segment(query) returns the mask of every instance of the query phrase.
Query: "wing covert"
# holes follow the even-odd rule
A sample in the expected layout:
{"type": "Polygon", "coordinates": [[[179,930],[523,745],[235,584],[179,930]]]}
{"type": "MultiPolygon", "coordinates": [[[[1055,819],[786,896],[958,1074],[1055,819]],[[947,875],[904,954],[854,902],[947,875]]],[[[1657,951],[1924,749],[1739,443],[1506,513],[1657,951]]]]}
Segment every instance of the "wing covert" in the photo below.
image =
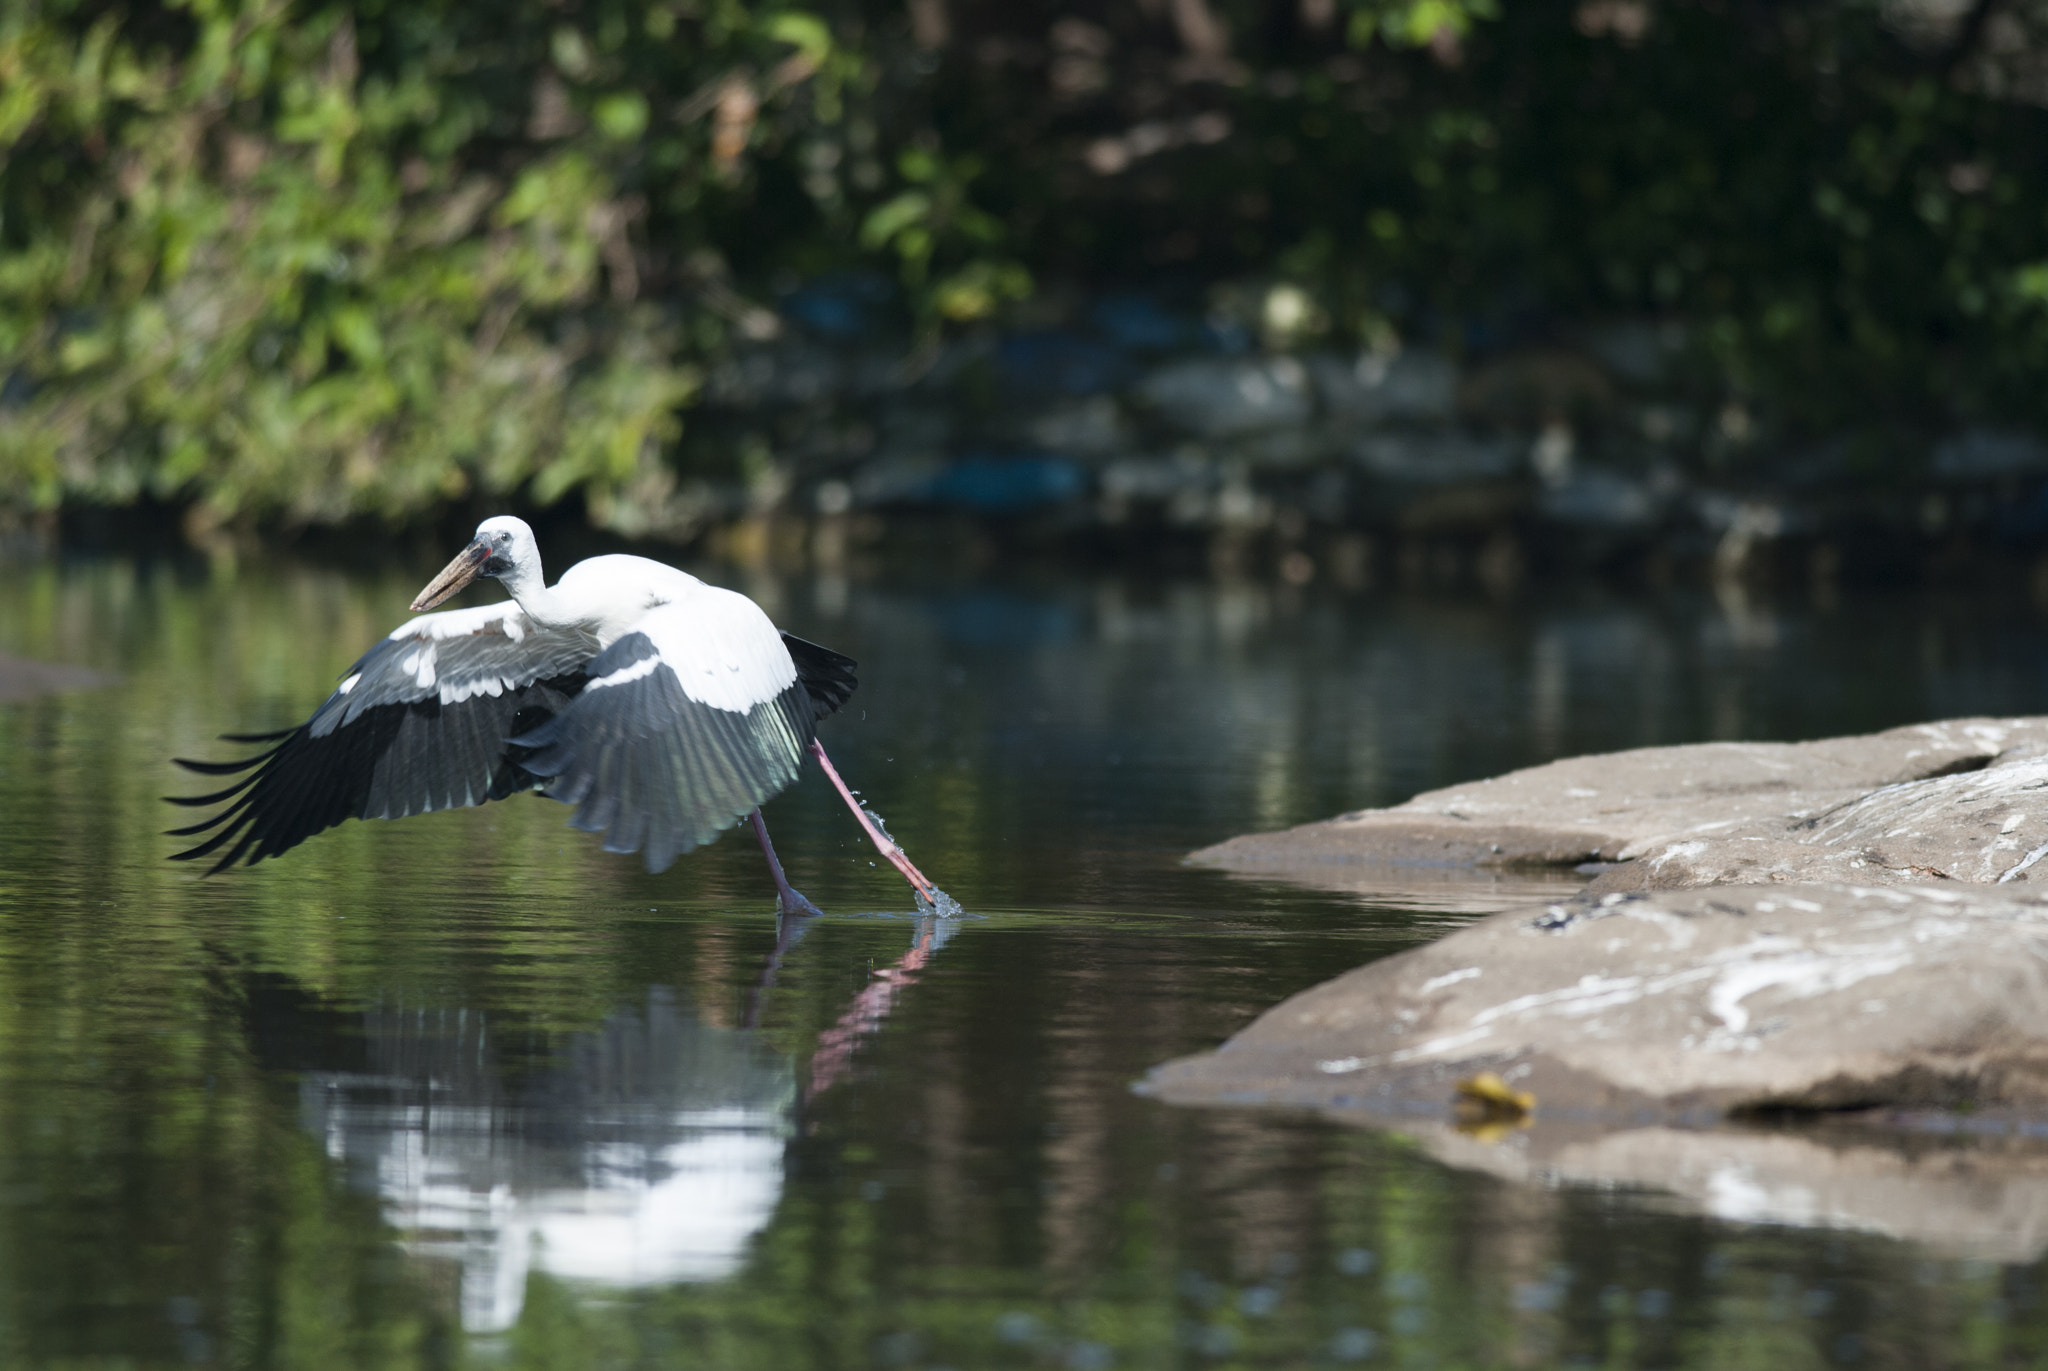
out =
{"type": "Polygon", "coordinates": [[[512,601],[486,607],[421,615],[412,619],[370,649],[345,674],[339,686],[307,722],[317,737],[351,724],[376,706],[438,698],[443,706],[462,703],[479,694],[497,696],[533,682],[577,673],[600,650],[597,638],[586,630],[547,628],[534,624],[512,601]]]}
{"type": "Polygon", "coordinates": [[[577,807],[574,826],[603,834],[608,852],[642,851],[649,871],[662,871],[680,854],[704,844],[796,780],[815,722],[814,706],[779,635],[760,610],[742,597],[708,587],[688,600],[653,610],[588,666],[589,684],[572,704],[549,722],[513,741],[536,750],[521,765],[546,779],[544,794],[577,807]]]}

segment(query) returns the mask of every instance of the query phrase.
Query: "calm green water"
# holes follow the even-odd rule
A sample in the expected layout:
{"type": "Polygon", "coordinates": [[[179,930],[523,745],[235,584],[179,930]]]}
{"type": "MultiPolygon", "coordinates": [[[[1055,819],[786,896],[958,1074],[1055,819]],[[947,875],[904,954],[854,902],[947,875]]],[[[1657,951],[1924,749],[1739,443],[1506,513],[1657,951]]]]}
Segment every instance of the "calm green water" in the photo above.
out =
{"type": "Polygon", "coordinates": [[[735,836],[651,878],[534,799],[327,834],[279,862],[209,880],[167,862],[171,754],[209,753],[213,734],[296,722],[433,568],[359,581],[316,570],[86,563],[9,567],[0,582],[0,651],[118,672],[111,686],[0,705],[0,1350],[11,1365],[1059,1368],[1262,1366],[2029,1367],[2048,1359],[2041,1267],[1964,1261],[1871,1234],[1721,1223],[1627,1192],[1524,1189],[1436,1164],[1403,1140],[1288,1115],[1178,1112],[1130,1093],[1146,1066],[1215,1043],[1281,996],[1448,927],[1452,915],[1235,880],[1176,864],[1189,847],[1571,752],[1706,738],[1823,736],[1947,714],[2038,711],[2048,688],[2048,634],[2031,608],[1916,599],[1737,607],[1690,595],[1485,602],[1072,579],[956,588],[735,578],[786,626],[862,658],[863,692],[824,735],[842,769],[971,917],[923,924],[815,776],[767,810],[793,878],[829,915],[779,935],[756,853],[735,836]]]}

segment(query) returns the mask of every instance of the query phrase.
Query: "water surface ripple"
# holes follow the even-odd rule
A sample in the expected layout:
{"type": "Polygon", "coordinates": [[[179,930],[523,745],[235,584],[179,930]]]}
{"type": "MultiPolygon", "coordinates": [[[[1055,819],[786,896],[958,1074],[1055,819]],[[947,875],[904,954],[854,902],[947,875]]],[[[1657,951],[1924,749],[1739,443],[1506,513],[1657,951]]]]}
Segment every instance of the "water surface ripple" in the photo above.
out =
{"type": "Polygon", "coordinates": [[[420,573],[368,579],[288,566],[239,572],[102,559],[10,568],[0,593],[0,654],[106,672],[104,685],[0,700],[0,1347],[19,1365],[445,1366],[1062,1367],[1297,1365],[1758,1367],[2036,1365],[2048,1344],[2040,1265],[1976,1262],[1864,1232],[1723,1222],[1619,1190],[1523,1187],[1438,1164],[1401,1139],[1296,1116],[1168,1110],[1128,1089],[1148,1065],[1213,1044],[1292,991],[1453,926],[1488,892],[1377,899],[1234,879],[1177,864],[1189,848],[1575,752],[1704,739],[1816,737],[1947,715],[2037,711],[2048,683],[2048,640],[2033,609],[1914,597],[1749,603],[1683,593],[1482,599],[1027,576],[964,588],[723,574],[790,628],[862,659],[863,690],[825,735],[844,772],[969,916],[923,920],[815,775],[767,809],[792,878],[828,915],[779,925],[752,846],[732,837],[652,878],[533,797],[395,824],[348,824],[279,861],[209,880],[168,862],[172,754],[208,753],[214,734],[294,723],[402,609],[420,573]]]}

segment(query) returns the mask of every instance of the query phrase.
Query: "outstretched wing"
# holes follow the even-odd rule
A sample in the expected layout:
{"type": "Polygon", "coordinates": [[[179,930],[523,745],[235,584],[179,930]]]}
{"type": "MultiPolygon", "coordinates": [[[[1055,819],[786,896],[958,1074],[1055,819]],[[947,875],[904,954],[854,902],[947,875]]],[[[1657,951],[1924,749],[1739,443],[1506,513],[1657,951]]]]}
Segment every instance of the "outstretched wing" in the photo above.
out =
{"type": "Polygon", "coordinates": [[[683,599],[654,609],[586,668],[590,680],[581,694],[552,720],[513,740],[536,751],[520,765],[545,778],[547,796],[578,806],[572,823],[585,831],[604,832],[606,851],[643,853],[649,871],[663,871],[680,854],[710,841],[795,780],[814,728],[816,709],[783,638],[754,602],[734,593],[706,585],[683,599]]]}
{"type": "Polygon", "coordinates": [[[509,603],[416,617],[366,653],[304,725],[269,735],[230,735],[229,741],[275,743],[267,752],[232,762],[177,761],[180,766],[205,775],[247,775],[214,794],[171,798],[174,804],[226,806],[199,824],[171,831],[177,836],[211,835],[173,859],[191,860],[223,852],[209,871],[282,854],[308,837],[351,818],[396,818],[439,809],[477,805],[534,787],[535,777],[519,765],[529,750],[506,740],[549,721],[584,687],[584,669],[598,649],[595,637],[580,630],[542,630],[509,603]]]}

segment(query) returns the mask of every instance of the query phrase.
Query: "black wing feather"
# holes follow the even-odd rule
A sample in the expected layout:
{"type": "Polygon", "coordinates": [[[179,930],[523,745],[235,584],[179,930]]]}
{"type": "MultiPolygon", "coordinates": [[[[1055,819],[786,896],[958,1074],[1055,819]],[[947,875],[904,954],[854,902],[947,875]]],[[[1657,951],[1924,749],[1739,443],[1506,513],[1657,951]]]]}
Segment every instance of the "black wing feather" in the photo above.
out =
{"type": "Polygon", "coordinates": [[[842,707],[857,689],[856,660],[783,631],[781,637],[797,669],[799,679],[811,701],[815,719],[828,717],[842,707]]]}
{"type": "Polygon", "coordinates": [[[438,697],[369,707],[348,723],[315,737],[309,723],[281,734],[243,735],[259,741],[284,739],[266,753],[234,763],[180,763],[204,775],[250,771],[233,785],[205,796],[170,798],[178,804],[232,803],[199,824],[171,831],[177,836],[193,836],[219,827],[206,841],[174,855],[174,860],[201,859],[227,847],[208,875],[245,859],[250,863],[285,852],[307,838],[352,818],[398,817],[437,809],[481,804],[535,787],[536,777],[520,765],[533,749],[505,740],[546,723],[581,690],[587,678],[580,671],[443,706],[438,697]]]}
{"type": "MultiPolygon", "coordinates": [[[[277,747],[247,758],[224,762],[213,762],[174,757],[175,764],[189,771],[204,775],[229,775],[248,770],[275,754],[277,747]]],[[[206,803],[204,799],[174,799],[174,803],[206,803]]],[[[223,735],[223,741],[243,741],[233,735],[223,735]]]]}

